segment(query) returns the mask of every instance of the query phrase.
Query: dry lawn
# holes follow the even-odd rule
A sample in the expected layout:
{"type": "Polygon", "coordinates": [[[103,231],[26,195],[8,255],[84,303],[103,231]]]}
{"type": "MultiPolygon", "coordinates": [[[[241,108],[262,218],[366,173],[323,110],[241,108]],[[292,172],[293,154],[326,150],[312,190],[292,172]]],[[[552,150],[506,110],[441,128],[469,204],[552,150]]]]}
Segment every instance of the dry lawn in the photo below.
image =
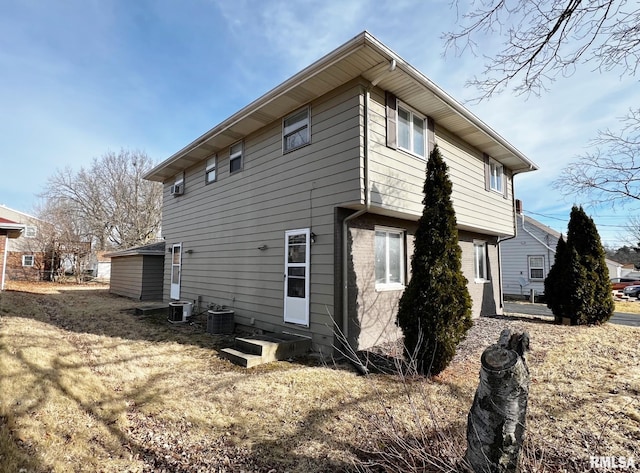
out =
{"type": "MultiPolygon", "coordinates": [[[[640,330],[608,324],[601,327],[560,327],[524,318],[480,319],[449,369],[434,379],[404,379],[389,375],[360,376],[347,364],[326,367],[312,358],[270,364],[246,371],[218,358],[217,350],[232,343],[229,337],[206,335],[200,325],[173,325],[157,316],[135,316],[132,310],[144,304],[109,295],[104,286],[35,284],[12,284],[0,297],[0,470],[8,472],[152,471],[271,472],[324,472],[365,470],[399,442],[409,450],[417,444],[433,463],[421,471],[439,471],[454,466],[464,451],[466,416],[475,391],[480,355],[490,337],[493,342],[503,327],[530,331],[532,350],[529,359],[531,378],[525,471],[586,471],[591,455],[634,457],[640,464],[640,330]]],[[[409,471],[412,465],[394,468],[409,471]]]]}

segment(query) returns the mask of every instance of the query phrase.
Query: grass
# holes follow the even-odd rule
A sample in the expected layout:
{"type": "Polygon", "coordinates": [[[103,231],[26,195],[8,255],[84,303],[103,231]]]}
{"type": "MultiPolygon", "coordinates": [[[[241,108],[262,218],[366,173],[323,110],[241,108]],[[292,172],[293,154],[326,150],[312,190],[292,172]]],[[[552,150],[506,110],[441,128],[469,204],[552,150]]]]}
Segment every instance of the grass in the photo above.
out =
{"type": "MultiPolygon", "coordinates": [[[[0,471],[15,472],[120,471],[150,471],[162,467],[169,471],[262,471],[317,472],[366,470],[398,441],[406,447],[420,441],[420,448],[440,460],[423,471],[446,470],[463,454],[466,419],[476,386],[481,346],[471,346],[469,356],[458,358],[442,374],[430,380],[383,375],[359,376],[347,364],[326,367],[310,358],[270,364],[246,371],[218,358],[218,349],[231,344],[229,337],[208,335],[197,325],[171,325],[161,318],[133,315],[133,308],[144,304],[109,295],[104,286],[21,285],[13,283],[0,299],[0,471]]],[[[640,456],[640,330],[608,324],[601,327],[564,327],[520,320],[503,323],[531,333],[532,351],[529,360],[531,376],[525,471],[561,471],[586,470],[590,455],[640,456]]]]}
{"type": "Polygon", "coordinates": [[[620,312],[636,314],[640,314],[640,301],[628,302],[630,301],[615,300],[615,311],[620,312]]]}

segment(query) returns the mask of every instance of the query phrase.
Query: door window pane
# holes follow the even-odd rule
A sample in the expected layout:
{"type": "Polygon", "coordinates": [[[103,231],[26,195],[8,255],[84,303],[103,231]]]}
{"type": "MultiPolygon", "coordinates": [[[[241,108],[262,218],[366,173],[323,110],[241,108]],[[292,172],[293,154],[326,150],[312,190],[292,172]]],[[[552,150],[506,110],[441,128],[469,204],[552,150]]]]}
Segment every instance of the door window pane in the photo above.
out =
{"type": "Polygon", "coordinates": [[[301,298],[305,298],[305,278],[294,278],[290,277],[287,281],[287,296],[290,297],[301,298]]]}

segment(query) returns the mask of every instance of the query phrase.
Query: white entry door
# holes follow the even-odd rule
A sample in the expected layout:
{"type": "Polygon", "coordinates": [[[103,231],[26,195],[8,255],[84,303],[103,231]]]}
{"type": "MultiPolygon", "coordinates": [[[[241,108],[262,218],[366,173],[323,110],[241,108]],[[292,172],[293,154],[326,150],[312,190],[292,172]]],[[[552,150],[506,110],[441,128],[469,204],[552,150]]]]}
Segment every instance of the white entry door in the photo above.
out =
{"type": "Polygon", "coordinates": [[[180,299],[181,266],[181,253],[182,243],[172,245],[171,275],[171,279],[170,298],[176,300],[180,299]]]}
{"type": "Polygon", "coordinates": [[[284,321],[301,325],[309,326],[309,291],[310,283],[309,279],[310,257],[310,229],[286,230],[285,236],[284,313],[284,321]]]}

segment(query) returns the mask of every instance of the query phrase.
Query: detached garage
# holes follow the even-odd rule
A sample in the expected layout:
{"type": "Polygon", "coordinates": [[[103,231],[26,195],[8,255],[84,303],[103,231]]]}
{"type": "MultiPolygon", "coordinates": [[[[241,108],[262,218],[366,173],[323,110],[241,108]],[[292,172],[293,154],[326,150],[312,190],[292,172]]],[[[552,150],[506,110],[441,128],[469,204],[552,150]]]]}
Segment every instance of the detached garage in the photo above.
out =
{"type": "Polygon", "coordinates": [[[159,242],[106,254],[105,256],[111,258],[110,292],[119,295],[138,300],[163,300],[163,284],[165,249],[165,242],[159,242]]]}

